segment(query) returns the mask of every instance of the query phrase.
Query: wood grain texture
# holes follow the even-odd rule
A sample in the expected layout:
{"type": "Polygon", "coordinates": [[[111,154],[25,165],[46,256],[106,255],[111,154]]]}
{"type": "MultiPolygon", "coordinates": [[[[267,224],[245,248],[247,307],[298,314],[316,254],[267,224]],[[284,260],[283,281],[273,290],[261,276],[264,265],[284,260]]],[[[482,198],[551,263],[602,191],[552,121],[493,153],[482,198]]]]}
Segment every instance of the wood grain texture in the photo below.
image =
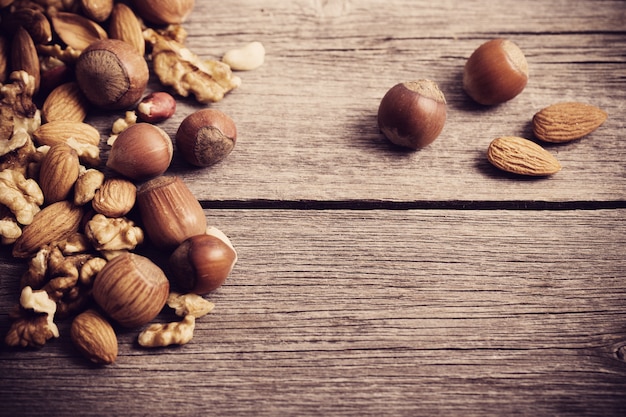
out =
{"type": "MultiPolygon", "coordinates": [[[[626,4],[623,0],[550,1],[453,1],[365,0],[227,1],[199,0],[187,23],[188,46],[203,58],[218,58],[228,49],[261,40],[268,51],[263,67],[241,74],[243,85],[213,106],[234,118],[240,133],[236,149],[223,163],[206,169],[189,168],[176,153],[171,172],[181,176],[203,204],[208,221],[230,235],[240,258],[225,286],[206,297],[217,305],[213,313],[198,321],[193,342],[182,347],[145,351],[136,344],[137,329],[118,329],[120,355],[114,366],[92,368],[71,346],[68,321],[59,323],[62,337],[37,350],[10,349],[0,343],[0,416],[109,416],[113,415],[334,416],[626,416],[626,147],[624,143],[626,94],[626,4]],[[604,125],[588,137],[563,145],[546,146],[562,162],[563,170],[551,178],[528,180],[500,173],[486,161],[487,144],[498,135],[531,135],[530,120],[535,112],[553,102],[575,100],[597,105],[610,114],[604,125]],[[439,140],[419,152],[407,152],[391,146],[376,129],[376,112],[381,97],[395,82],[428,77],[440,83],[449,103],[447,124],[439,140]],[[507,37],[521,46],[530,63],[530,82],[520,97],[492,109],[473,105],[460,88],[464,62],[479,44],[494,37],[507,37]]],[[[0,334],[7,334],[10,310],[17,300],[24,264],[10,258],[8,247],[0,247],[0,334]]],[[[190,99],[180,99],[175,117],[160,125],[173,137],[182,118],[201,107],[190,99]]],[[[118,114],[91,112],[89,119],[105,137],[118,114]]],[[[157,321],[173,320],[171,312],[163,311],[157,321]]],[[[161,88],[152,79],[150,89],[161,88]]]]}
{"type": "MultiPolygon", "coordinates": [[[[231,236],[241,258],[226,285],[208,297],[217,306],[213,313],[198,321],[194,340],[185,347],[148,351],[135,346],[136,330],[120,330],[120,354],[115,366],[91,369],[75,352],[67,338],[67,323],[61,325],[62,338],[37,351],[2,350],[0,361],[4,374],[0,386],[4,412],[35,416],[44,403],[52,415],[69,415],[80,405],[82,415],[207,415],[397,415],[558,415],[597,416],[618,415],[625,409],[626,367],[622,354],[626,341],[626,282],[626,226],[624,210],[567,211],[340,211],[210,210],[206,217],[231,236]]],[[[1,305],[11,304],[15,286],[3,279],[0,294],[1,305]]],[[[0,318],[3,329],[7,326],[6,309],[0,318]]],[[[158,320],[171,320],[171,314],[163,313],[158,320]]]]}
{"type": "MultiPolygon", "coordinates": [[[[626,194],[623,137],[626,96],[626,38],[625,34],[626,8],[622,1],[582,2],[503,2],[487,7],[479,1],[459,2],[366,1],[274,1],[258,2],[242,1],[221,5],[201,1],[188,24],[190,47],[207,57],[219,57],[226,50],[256,39],[264,43],[267,51],[266,64],[255,71],[240,73],[244,84],[213,107],[226,111],[236,122],[240,133],[236,149],[226,161],[210,169],[190,169],[175,156],[174,169],[191,182],[194,192],[205,200],[259,199],[278,200],[370,200],[393,201],[420,200],[543,200],[548,201],[623,200],[626,194]],[[493,138],[508,135],[531,136],[530,120],[535,112],[548,105],[565,100],[583,101],[603,108],[610,117],[600,129],[582,140],[559,146],[546,146],[561,162],[564,169],[552,178],[528,181],[504,175],[489,165],[484,153],[493,138]],[[419,152],[406,152],[390,145],[377,130],[376,115],[379,101],[392,84],[418,78],[431,78],[439,84],[448,100],[448,120],[439,140],[419,152]],[[520,96],[498,107],[475,106],[461,90],[462,65],[476,47],[493,37],[506,37],[517,43],[527,55],[531,74],[528,86],[520,96]]],[[[182,103],[175,117],[163,127],[173,136],[181,119],[196,107],[182,103]]]]}

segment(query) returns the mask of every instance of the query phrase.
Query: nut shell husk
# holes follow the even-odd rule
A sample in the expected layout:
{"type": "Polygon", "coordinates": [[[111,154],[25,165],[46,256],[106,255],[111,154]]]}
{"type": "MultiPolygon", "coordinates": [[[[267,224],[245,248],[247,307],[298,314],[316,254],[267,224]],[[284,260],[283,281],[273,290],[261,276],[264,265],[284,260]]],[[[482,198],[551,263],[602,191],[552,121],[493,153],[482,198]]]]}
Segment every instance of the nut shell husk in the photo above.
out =
{"type": "Polygon", "coordinates": [[[215,109],[204,109],[195,112],[186,117],[181,123],[177,131],[175,138],[176,147],[187,162],[195,166],[204,167],[212,165],[225,159],[232,151],[235,145],[237,137],[237,130],[234,122],[227,114],[215,109]]]}
{"type": "Polygon", "coordinates": [[[183,291],[195,293],[201,295],[206,294],[220,287],[226,280],[233,268],[237,259],[237,255],[234,248],[215,236],[205,234],[189,237],[174,251],[169,260],[169,265],[172,277],[183,291]]]}
{"type": "Polygon", "coordinates": [[[152,0],[133,0],[132,4],[135,8],[139,16],[149,22],[161,25],[179,24],[185,21],[193,9],[195,2],[194,0],[178,0],[174,1],[152,0]]]}
{"type": "Polygon", "coordinates": [[[78,84],[89,101],[99,107],[111,110],[128,108],[140,100],[144,93],[149,77],[149,70],[146,60],[138,53],[134,47],[123,41],[115,39],[106,39],[93,43],[82,52],[77,61],[75,71],[78,84]]]}
{"type": "Polygon", "coordinates": [[[438,86],[434,81],[422,79],[415,81],[400,83],[390,88],[381,100],[378,111],[378,125],[382,133],[394,144],[411,149],[420,149],[432,143],[440,134],[445,124],[447,111],[445,98],[438,86]]]}
{"type": "Polygon", "coordinates": [[[137,123],[122,131],[114,141],[110,151],[106,166],[127,177],[138,181],[150,179],[163,174],[170,165],[173,155],[173,145],[169,136],[163,129],[148,123],[137,123]]]}
{"type": "Polygon", "coordinates": [[[523,91],[529,79],[528,63],[521,49],[514,42],[504,39],[494,39],[484,43],[475,50],[465,64],[463,76],[463,87],[467,94],[479,104],[488,105],[496,105],[511,100],[523,91]]]}
{"type": "Polygon", "coordinates": [[[144,228],[148,236],[156,247],[174,249],[186,239],[192,236],[204,233],[207,226],[205,214],[199,202],[183,181],[178,176],[160,176],[145,183],[140,186],[137,193],[137,203],[144,228]]]}
{"type": "Polygon", "coordinates": [[[110,260],[97,275],[93,284],[93,298],[107,315],[124,327],[135,327],[143,325],[154,319],[165,305],[169,292],[169,282],[162,269],[146,257],[133,253],[125,253],[110,260]]]}

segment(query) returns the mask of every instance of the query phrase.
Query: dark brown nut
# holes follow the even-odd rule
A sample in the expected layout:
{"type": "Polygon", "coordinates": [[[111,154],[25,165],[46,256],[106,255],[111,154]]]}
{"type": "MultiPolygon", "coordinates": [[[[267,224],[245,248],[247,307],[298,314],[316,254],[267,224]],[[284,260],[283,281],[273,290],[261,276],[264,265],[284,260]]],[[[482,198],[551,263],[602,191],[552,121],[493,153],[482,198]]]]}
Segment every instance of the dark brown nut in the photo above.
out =
{"type": "Polygon", "coordinates": [[[176,146],[185,160],[190,164],[201,167],[209,166],[221,161],[229,155],[235,146],[237,135],[236,125],[232,119],[221,111],[213,109],[203,109],[189,115],[181,123],[175,137],[176,146]]]}
{"type": "Polygon", "coordinates": [[[179,24],[186,20],[194,7],[195,1],[191,0],[161,1],[163,0],[133,0],[133,4],[139,16],[149,22],[161,25],[179,24]]]}
{"type": "Polygon", "coordinates": [[[149,123],[159,123],[173,116],[176,110],[176,101],[173,96],[165,92],[153,92],[142,99],[138,105],[136,111],[138,117],[143,121],[149,123]]]}
{"type": "Polygon", "coordinates": [[[139,101],[145,90],[149,76],[149,70],[145,59],[129,44],[123,41],[115,39],[107,39],[93,43],[82,52],[76,63],[76,79],[81,89],[89,101],[96,106],[106,109],[122,109],[130,107],[139,101]]]}
{"type": "Polygon", "coordinates": [[[504,39],[494,39],[483,44],[474,51],[465,64],[463,78],[463,87],[467,94],[478,103],[485,105],[496,105],[512,99],[522,92],[528,81],[528,64],[524,55],[520,48],[514,42],[504,39]]]}
{"type": "Polygon", "coordinates": [[[422,148],[433,142],[439,135],[443,129],[446,119],[446,102],[443,94],[435,82],[428,80],[419,80],[397,84],[390,89],[381,100],[378,111],[378,125],[382,133],[394,144],[412,149],[422,148]]]}

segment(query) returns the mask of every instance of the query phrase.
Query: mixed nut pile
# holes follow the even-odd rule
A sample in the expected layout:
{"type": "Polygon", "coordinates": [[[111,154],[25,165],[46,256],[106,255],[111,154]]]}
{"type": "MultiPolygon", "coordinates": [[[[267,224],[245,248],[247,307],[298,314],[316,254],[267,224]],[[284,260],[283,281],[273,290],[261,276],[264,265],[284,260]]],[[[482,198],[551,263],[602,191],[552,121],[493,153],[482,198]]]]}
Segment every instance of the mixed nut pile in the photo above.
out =
{"type": "MultiPolygon", "coordinates": [[[[378,113],[378,126],[387,139],[397,145],[411,149],[420,149],[432,143],[442,131],[446,120],[446,101],[443,93],[434,81],[422,79],[398,84],[389,89],[380,102],[378,113]]],[[[528,81],[528,64],[522,50],[510,40],[497,38],[486,42],[478,47],[466,61],[463,73],[463,89],[476,103],[486,106],[498,105],[514,98],[523,91],[528,81]]],[[[562,143],[581,138],[598,128],[607,118],[606,112],[594,106],[578,102],[562,102],[546,107],[535,114],[532,120],[533,132],[536,139],[551,143],[562,143]]],[[[487,158],[496,168],[516,174],[531,176],[548,176],[561,170],[560,162],[550,153],[534,141],[516,136],[503,136],[493,140],[488,147],[487,158]]]]}
{"type": "MultiPolygon", "coordinates": [[[[208,224],[202,206],[179,176],[167,175],[174,151],[174,141],[157,124],[174,115],[177,96],[190,96],[205,104],[218,101],[242,83],[233,70],[252,70],[263,64],[265,51],[258,41],[226,53],[221,60],[203,60],[185,46],[186,33],[182,24],[194,6],[193,0],[163,2],[156,0],[0,0],[0,237],[2,245],[12,245],[12,255],[28,262],[28,268],[21,278],[19,302],[10,313],[12,324],[4,339],[9,346],[40,347],[60,335],[55,320],[71,319],[71,339],[78,350],[94,363],[109,364],[116,360],[118,349],[114,326],[136,328],[151,323],[167,304],[182,319],[167,324],[153,323],[138,336],[140,346],[152,347],[186,343],[192,338],[196,319],[210,312],[214,305],[203,297],[223,284],[237,261],[237,252],[226,235],[208,224]],[[85,121],[90,108],[125,112],[112,126],[106,163],[101,160],[101,133],[85,121]],[[168,260],[161,265],[137,251],[137,246],[148,243],[168,260]],[[146,94],[150,70],[156,75],[164,90],[146,94]]],[[[175,136],[175,147],[189,164],[205,168],[226,158],[234,148],[238,131],[232,119],[218,110],[206,108],[185,117],[175,136]]]]}

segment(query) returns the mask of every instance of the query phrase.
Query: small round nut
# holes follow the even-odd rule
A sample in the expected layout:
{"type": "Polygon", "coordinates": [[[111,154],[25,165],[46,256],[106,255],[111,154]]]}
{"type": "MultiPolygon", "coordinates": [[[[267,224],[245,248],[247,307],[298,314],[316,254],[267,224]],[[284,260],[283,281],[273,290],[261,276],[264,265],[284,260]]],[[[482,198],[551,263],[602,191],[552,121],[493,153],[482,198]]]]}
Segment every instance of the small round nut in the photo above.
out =
{"type": "Polygon", "coordinates": [[[133,0],[133,4],[139,16],[149,22],[160,25],[177,24],[184,22],[192,11],[195,3],[195,0],[179,0],[173,1],[151,0],[133,0]]]}
{"type": "Polygon", "coordinates": [[[494,39],[484,43],[474,51],[465,64],[463,76],[463,87],[467,94],[479,104],[488,105],[497,105],[512,99],[522,92],[528,81],[529,76],[527,60],[519,47],[510,40],[502,39],[494,39]]]}
{"type": "Polygon", "coordinates": [[[145,231],[154,245],[160,248],[174,249],[187,238],[205,232],[207,226],[206,217],[201,205],[191,191],[179,176],[159,176],[141,185],[137,193],[137,204],[145,231]]]}
{"type": "Polygon", "coordinates": [[[153,92],[142,99],[138,105],[136,111],[137,116],[143,121],[149,123],[159,123],[173,116],[176,110],[176,101],[173,96],[165,92],[153,92]]]}
{"type": "Polygon", "coordinates": [[[211,109],[204,109],[188,115],[181,123],[175,137],[176,146],[186,161],[195,166],[204,167],[212,165],[225,159],[231,152],[235,145],[237,137],[237,130],[234,121],[227,115],[219,110],[211,109]]]}
{"type": "Polygon", "coordinates": [[[411,149],[420,149],[432,143],[439,135],[443,129],[446,119],[446,101],[444,95],[434,81],[423,79],[415,81],[400,83],[390,88],[381,101],[378,110],[378,125],[382,133],[394,144],[411,149]]]}
{"type": "Polygon", "coordinates": [[[128,252],[120,255],[107,262],[95,279],[93,285],[93,298],[107,315],[124,327],[135,327],[143,325],[154,319],[165,305],[169,292],[169,282],[163,271],[149,259],[140,255],[128,252]]]}
{"type": "Polygon", "coordinates": [[[189,237],[174,251],[169,260],[169,265],[173,278],[183,291],[202,295],[206,294],[220,287],[226,280],[233,268],[237,260],[237,254],[231,243],[215,235],[203,234],[189,237]]]}
{"type": "Polygon", "coordinates": [[[149,77],[149,70],[146,60],[138,53],[134,47],[123,41],[115,39],[105,39],[93,43],[83,51],[77,60],[75,70],[76,78],[80,88],[91,103],[105,109],[122,109],[130,107],[140,100],[145,90],[149,77]]]}
{"type": "Polygon", "coordinates": [[[164,173],[170,165],[173,155],[173,145],[169,136],[163,129],[148,123],[138,123],[130,126],[120,133],[113,143],[109,155],[106,166],[131,179],[139,181],[153,178],[164,173]]]}

